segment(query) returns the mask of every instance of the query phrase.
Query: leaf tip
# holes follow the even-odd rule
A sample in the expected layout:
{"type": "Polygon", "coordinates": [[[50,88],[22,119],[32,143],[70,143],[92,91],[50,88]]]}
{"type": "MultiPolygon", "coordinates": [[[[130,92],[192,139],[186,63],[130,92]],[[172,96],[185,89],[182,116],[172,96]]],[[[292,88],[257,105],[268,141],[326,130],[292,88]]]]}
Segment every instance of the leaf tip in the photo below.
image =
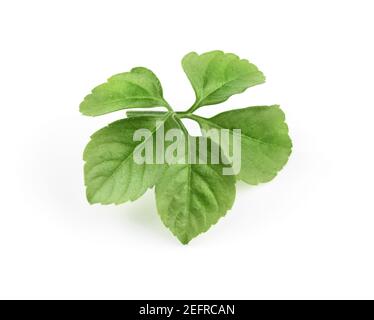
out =
{"type": "Polygon", "coordinates": [[[181,235],[177,236],[178,240],[184,245],[188,245],[189,243],[192,239],[190,238],[186,235],[180,236],[181,235]]]}
{"type": "Polygon", "coordinates": [[[92,117],[96,115],[97,114],[93,113],[90,107],[90,104],[89,99],[91,98],[92,94],[91,92],[90,94],[88,94],[80,104],[79,106],[79,110],[81,114],[86,116],[90,116],[92,117]]]}

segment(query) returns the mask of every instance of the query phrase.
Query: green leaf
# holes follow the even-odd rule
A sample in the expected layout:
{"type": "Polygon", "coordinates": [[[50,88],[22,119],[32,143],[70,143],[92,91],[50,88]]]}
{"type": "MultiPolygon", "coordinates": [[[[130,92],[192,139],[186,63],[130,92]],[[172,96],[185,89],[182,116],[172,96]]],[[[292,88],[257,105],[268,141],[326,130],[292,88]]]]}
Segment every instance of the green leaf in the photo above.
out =
{"type": "Polygon", "coordinates": [[[90,203],[117,204],[138,199],[148,188],[155,187],[157,210],[165,226],[184,244],[210,228],[232,207],[235,197],[235,183],[238,178],[252,185],[272,180],[288,160],[292,147],[284,115],[279,106],[260,106],[228,111],[207,119],[191,113],[202,106],[224,102],[231,96],[242,92],[250,87],[265,82],[265,77],[257,67],[233,54],[220,51],[212,51],[199,55],[193,52],[186,55],[182,61],[183,68],[193,87],[196,97],[194,104],[187,111],[175,112],[164,99],[161,85],[155,74],[145,68],[139,67],[127,72],[113,76],[105,83],[93,89],[80,105],[80,110],[84,115],[96,116],[123,109],[136,108],[166,107],[166,111],[133,110],[127,111],[127,119],[117,121],[93,134],[85,149],[83,157],[85,162],[84,171],[87,198],[90,203]],[[182,118],[190,118],[199,122],[201,129],[227,129],[223,131],[212,132],[213,136],[203,130],[203,137],[191,137],[181,121],[182,118]],[[198,149],[206,144],[205,154],[198,149]],[[196,143],[187,143],[183,138],[196,143]],[[197,158],[197,162],[191,162],[192,158],[197,158]],[[169,129],[182,129],[170,132],[169,129]],[[239,145],[236,136],[241,138],[239,145]],[[198,162],[205,158],[209,161],[198,162]],[[160,145],[160,137],[164,143],[160,145]],[[220,153],[218,160],[216,152],[220,153]]]}
{"type": "Polygon", "coordinates": [[[87,95],[84,100],[80,105],[80,112],[89,116],[96,116],[112,112],[123,109],[134,108],[140,108],[164,106],[168,107],[167,103],[164,99],[161,85],[158,79],[152,71],[142,67],[137,67],[128,72],[115,75],[108,79],[106,83],[100,85],[93,89],[91,94],[87,95]]]}
{"type": "MultiPolygon", "coordinates": [[[[286,163],[291,153],[292,143],[288,133],[288,128],[285,122],[285,117],[283,111],[276,105],[272,106],[259,106],[233,110],[221,113],[211,118],[207,119],[195,116],[191,117],[199,122],[202,128],[208,130],[212,128],[216,128],[221,129],[225,128],[230,129],[231,136],[233,133],[232,129],[241,129],[241,169],[238,178],[250,184],[256,184],[272,180],[286,163]]],[[[224,150],[228,157],[228,150],[224,150]]]]}
{"type": "MultiPolygon", "coordinates": [[[[193,238],[201,233],[206,231],[222,217],[232,207],[235,197],[235,176],[222,175],[223,164],[209,164],[179,164],[169,165],[162,177],[156,184],[156,201],[159,214],[163,222],[182,243],[186,244],[193,238]]],[[[187,148],[187,153],[191,152],[191,148],[187,148]]],[[[208,150],[210,150],[210,142],[208,141],[208,150]]],[[[202,136],[198,139],[205,139],[202,136]]]]}
{"type": "Polygon", "coordinates": [[[263,73],[254,65],[245,60],[241,60],[238,56],[230,53],[224,53],[221,51],[212,51],[199,55],[194,52],[189,53],[183,58],[182,63],[183,68],[191,83],[195,92],[196,100],[190,111],[193,111],[204,105],[210,105],[220,103],[225,101],[231,96],[242,92],[252,86],[263,83],[265,80],[263,73]]]}
{"type": "Polygon", "coordinates": [[[148,139],[156,140],[154,139],[164,123],[164,131],[177,126],[170,113],[167,113],[164,117],[156,122],[153,117],[139,117],[128,119],[119,120],[100,130],[93,134],[90,141],[86,147],[84,153],[85,166],[84,168],[87,199],[90,203],[115,204],[123,203],[129,200],[133,201],[141,196],[148,188],[153,187],[166,167],[164,164],[139,164],[135,162],[133,156],[136,149],[146,144],[148,139]],[[139,129],[148,129],[152,134],[149,138],[139,141],[133,141],[134,132],[139,129]]]}

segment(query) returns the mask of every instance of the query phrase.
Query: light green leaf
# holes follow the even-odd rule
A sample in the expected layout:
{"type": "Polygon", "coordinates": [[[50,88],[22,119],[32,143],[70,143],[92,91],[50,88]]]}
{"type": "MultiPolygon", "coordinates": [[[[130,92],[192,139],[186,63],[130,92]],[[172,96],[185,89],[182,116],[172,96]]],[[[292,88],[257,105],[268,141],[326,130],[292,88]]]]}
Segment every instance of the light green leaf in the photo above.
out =
{"type": "Polygon", "coordinates": [[[152,134],[148,139],[155,139],[156,135],[164,124],[164,131],[174,127],[177,125],[171,116],[171,113],[167,113],[162,119],[158,119],[157,123],[154,117],[139,117],[128,119],[119,120],[100,130],[93,134],[90,141],[86,147],[84,153],[85,166],[84,168],[87,199],[90,203],[115,204],[123,203],[129,200],[133,201],[141,196],[146,190],[154,185],[164,170],[166,165],[160,164],[139,164],[135,162],[133,156],[136,148],[147,143],[146,138],[139,141],[134,141],[133,137],[136,130],[141,129],[148,129],[152,134]]]}
{"type": "Polygon", "coordinates": [[[242,60],[237,56],[233,54],[220,51],[212,51],[199,55],[194,52],[189,53],[183,58],[182,63],[183,68],[191,83],[195,92],[196,100],[190,111],[193,111],[204,105],[210,105],[220,103],[225,101],[231,96],[242,92],[252,86],[263,83],[265,80],[263,73],[254,65],[243,59],[242,60]]]}
{"type": "Polygon", "coordinates": [[[164,106],[169,106],[163,97],[163,93],[161,85],[158,79],[152,71],[142,67],[137,67],[128,72],[115,75],[108,79],[106,83],[100,85],[93,89],[91,94],[87,95],[80,105],[80,112],[86,115],[92,116],[96,116],[112,112],[123,109],[134,108],[140,108],[164,106]]]}
{"type": "MultiPolygon", "coordinates": [[[[230,133],[233,134],[233,129],[241,129],[241,169],[238,178],[250,184],[256,184],[269,181],[273,179],[281,168],[286,164],[291,153],[292,143],[288,134],[288,129],[283,111],[276,105],[272,106],[264,106],[250,107],[242,109],[237,109],[221,113],[211,118],[207,119],[195,116],[192,117],[199,122],[202,128],[207,129],[216,128],[220,129],[225,128],[230,129],[230,133]]],[[[228,150],[224,150],[228,156],[228,150]]]]}
{"type": "MultiPolygon", "coordinates": [[[[232,207],[235,197],[235,176],[222,175],[223,164],[176,164],[174,165],[169,165],[162,177],[156,184],[156,201],[159,214],[163,222],[182,243],[186,244],[193,238],[201,233],[206,231],[222,217],[232,207]]],[[[189,148],[187,152],[192,152],[189,148]]],[[[200,139],[206,139],[201,136],[200,139]]],[[[208,149],[210,149],[209,142],[208,149]]]]}
{"type": "Polygon", "coordinates": [[[242,92],[250,87],[265,82],[265,77],[257,67],[233,54],[220,51],[212,51],[199,55],[193,52],[186,55],[182,61],[183,68],[193,87],[196,97],[194,104],[186,111],[175,112],[163,97],[163,92],[160,82],[152,71],[139,67],[128,72],[115,75],[106,82],[93,89],[80,105],[80,110],[84,115],[96,116],[123,109],[137,108],[166,107],[165,111],[135,110],[126,111],[127,119],[117,121],[93,134],[84,151],[84,175],[87,198],[90,203],[117,204],[138,199],[149,188],[155,187],[157,209],[162,221],[184,245],[198,235],[206,231],[230,210],[235,198],[235,183],[238,178],[252,185],[272,180],[288,160],[292,147],[284,115],[279,106],[260,106],[233,110],[219,114],[209,119],[194,115],[194,111],[203,106],[224,102],[231,96],[242,92]],[[190,118],[199,122],[201,129],[226,129],[226,131],[203,132],[203,137],[191,137],[182,123],[182,118],[190,118]],[[197,148],[207,145],[206,154],[208,162],[189,162],[194,158],[200,159],[205,158],[197,148]],[[182,138],[189,140],[195,140],[194,147],[182,138]],[[239,145],[236,136],[241,138],[239,145]],[[216,152],[221,153],[218,158],[216,152]]]}

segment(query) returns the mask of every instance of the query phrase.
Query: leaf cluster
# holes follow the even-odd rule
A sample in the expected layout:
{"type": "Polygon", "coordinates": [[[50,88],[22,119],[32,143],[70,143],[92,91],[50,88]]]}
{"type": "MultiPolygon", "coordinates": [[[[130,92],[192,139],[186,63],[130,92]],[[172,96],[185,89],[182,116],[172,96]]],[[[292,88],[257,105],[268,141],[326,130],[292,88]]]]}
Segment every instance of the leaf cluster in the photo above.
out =
{"type": "MultiPolygon", "coordinates": [[[[97,116],[123,109],[165,107],[165,112],[151,111],[127,111],[127,118],[119,120],[94,133],[84,151],[84,175],[87,198],[90,203],[119,204],[138,199],[150,188],[155,187],[157,209],[163,223],[184,244],[208,229],[220,219],[233,205],[236,191],[235,184],[238,179],[252,185],[272,180],[288,160],[292,147],[283,111],[277,105],[249,107],[227,111],[210,118],[204,118],[193,113],[201,107],[221,103],[253,86],[263,83],[265,78],[262,72],[253,64],[233,54],[220,51],[212,51],[200,55],[193,52],[186,55],[182,61],[183,68],[194,90],[196,98],[194,104],[186,111],[176,113],[165,99],[160,81],[152,71],[142,67],[134,68],[130,71],[112,76],[108,81],[94,88],[90,94],[86,96],[80,106],[81,113],[90,116],[97,116]],[[201,164],[139,164],[134,161],[133,156],[135,149],[147,141],[133,141],[134,132],[141,128],[147,128],[152,134],[149,139],[156,139],[161,123],[165,130],[179,128],[188,138],[189,134],[182,122],[183,117],[196,121],[202,129],[228,129],[231,135],[234,129],[241,129],[241,170],[236,176],[222,174],[222,169],[226,166],[225,162],[201,164]]],[[[205,136],[199,136],[209,144],[220,142],[205,136]]],[[[185,151],[187,156],[192,151],[187,144],[185,151]]],[[[228,154],[229,150],[221,151],[228,154]]]]}

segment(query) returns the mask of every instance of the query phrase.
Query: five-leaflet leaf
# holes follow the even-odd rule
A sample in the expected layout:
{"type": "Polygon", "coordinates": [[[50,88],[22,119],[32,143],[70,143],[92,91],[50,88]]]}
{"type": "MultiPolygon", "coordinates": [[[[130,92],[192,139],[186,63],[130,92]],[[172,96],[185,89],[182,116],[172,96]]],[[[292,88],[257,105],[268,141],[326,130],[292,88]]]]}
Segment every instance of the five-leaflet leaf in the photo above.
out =
{"type": "MultiPolygon", "coordinates": [[[[94,133],[84,152],[84,172],[87,198],[90,203],[117,204],[137,199],[155,185],[157,209],[161,219],[167,228],[184,244],[208,229],[220,219],[232,207],[235,197],[235,184],[236,178],[244,181],[249,184],[256,184],[272,180],[288,160],[292,147],[283,111],[277,105],[249,107],[224,112],[210,118],[204,118],[192,113],[202,106],[224,102],[231,96],[242,92],[250,87],[264,82],[265,78],[255,65],[232,54],[219,51],[212,51],[199,55],[193,52],[186,55],[182,61],[182,66],[195,92],[196,101],[187,111],[175,112],[164,98],[161,84],[153,72],[143,67],[134,68],[130,71],[113,76],[105,83],[93,89],[80,105],[80,110],[84,115],[95,116],[123,109],[161,107],[167,108],[164,112],[158,111],[127,111],[127,119],[119,120],[94,133]],[[170,129],[179,129],[188,143],[182,146],[179,141],[164,141],[165,145],[181,147],[184,161],[168,162],[135,162],[135,155],[147,145],[157,146],[157,138],[170,129]],[[232,138],[236,135],[240,135],[241,157],[241,166],[237,176],[223,174],[224,168],[229,167],[228,161],[231,151],[219,138],[213,139],[206,132],[211,129],[225,129],[232,138]],[[189,162],[185,159],[192,157],[194,150],[200,158],[199,150],[192,148],[191,140],[208,146],[208,163],[189,162]],[[192,138],[182,123],[181,118],[189,118],[198,122],[202,130],[202,136],[192,138]],[[209,156],[214,147],[221,152],[217,162],[212,162],[209,156]],[[139,130],[146,130],[150,134],[142,139],[133,138],[139,130]]],[[[157,159],[161,152],[162,158],[169,151],[155,147],[150,158],[157,159]]]]}

